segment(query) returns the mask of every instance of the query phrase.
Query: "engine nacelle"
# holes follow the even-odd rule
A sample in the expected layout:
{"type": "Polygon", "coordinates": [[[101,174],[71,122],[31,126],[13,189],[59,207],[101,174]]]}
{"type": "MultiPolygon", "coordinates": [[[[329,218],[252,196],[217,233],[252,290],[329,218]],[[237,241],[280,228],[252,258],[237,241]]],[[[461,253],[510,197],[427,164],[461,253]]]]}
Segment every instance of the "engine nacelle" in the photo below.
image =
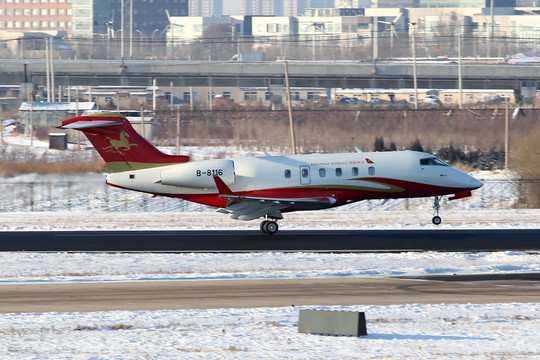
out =
{"type": "Polygon", "coordinates": [[[161,184],[166,185],[194,188],[210,188],[215,186],[214,176],[219,176],[225,184],[230,185],[235,182],[235,176],[234,163],[232,160],[215,159],[209,160],[190,162],[179,164],[166,170],[161,171],[161,184]]]}

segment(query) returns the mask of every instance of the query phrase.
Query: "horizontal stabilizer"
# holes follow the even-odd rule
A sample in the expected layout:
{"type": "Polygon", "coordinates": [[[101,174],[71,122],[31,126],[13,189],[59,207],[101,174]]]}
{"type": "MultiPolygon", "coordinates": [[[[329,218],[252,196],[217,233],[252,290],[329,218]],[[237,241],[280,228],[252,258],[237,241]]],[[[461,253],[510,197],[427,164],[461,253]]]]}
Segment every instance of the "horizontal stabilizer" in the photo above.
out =
{"type": "Polygon", "coordinates": [[[98,121],[88,121],[80,120],[82,121],[78,121],[64,125],[58,126],[58,128],[63,129],[85,129],[98,127],[102,127],[118,125],[122,125],[124,123],[117,121],[110,121],[106,120],[98,121]]]}

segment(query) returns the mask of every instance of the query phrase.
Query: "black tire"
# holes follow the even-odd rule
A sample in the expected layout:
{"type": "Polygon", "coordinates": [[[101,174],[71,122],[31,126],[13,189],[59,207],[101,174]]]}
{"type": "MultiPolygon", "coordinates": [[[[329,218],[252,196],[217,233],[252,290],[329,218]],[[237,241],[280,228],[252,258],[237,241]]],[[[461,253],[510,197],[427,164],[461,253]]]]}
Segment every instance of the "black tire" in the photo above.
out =
{"type": "Polygon", "coordinates": [[[440,225],[442,221],[442,219],[438,216],[434,216],[432,219],[432,223],[435,225],[440,225]]]}
{"type": "Polygon", "coordinates": [[[277,233],[277,232],[279,229],[277,222],[273,221],[268,221],[265,225],[265,229],[267,234],[272,234],[270,235],[277,233]]]}
{"type": "Polygon", "coordinates": [[[268,233],[266,227],[268,222],[269,221],[265,220],[261,222],[260,227],[261,232],[266,233],[264,234],[268,233]]]}

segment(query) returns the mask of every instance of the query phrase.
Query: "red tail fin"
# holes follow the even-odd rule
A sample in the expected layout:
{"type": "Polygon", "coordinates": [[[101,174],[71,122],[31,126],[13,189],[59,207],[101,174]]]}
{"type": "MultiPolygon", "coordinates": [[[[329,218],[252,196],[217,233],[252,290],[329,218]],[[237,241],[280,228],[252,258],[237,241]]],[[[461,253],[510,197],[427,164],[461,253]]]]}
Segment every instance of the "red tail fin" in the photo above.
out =
{"type": "Polygon", "coordinates": [[[68,129],[75,129],[83,132],[96,149],[113,172],[118,172],[160,166],[189,161],[189,156],[182,156],[168,155],[161,152],[135,131],[128,120],[122,114],[111,112],[104,112],[100,113],[95,113],[64,120],[59,128],[68,129]]]}

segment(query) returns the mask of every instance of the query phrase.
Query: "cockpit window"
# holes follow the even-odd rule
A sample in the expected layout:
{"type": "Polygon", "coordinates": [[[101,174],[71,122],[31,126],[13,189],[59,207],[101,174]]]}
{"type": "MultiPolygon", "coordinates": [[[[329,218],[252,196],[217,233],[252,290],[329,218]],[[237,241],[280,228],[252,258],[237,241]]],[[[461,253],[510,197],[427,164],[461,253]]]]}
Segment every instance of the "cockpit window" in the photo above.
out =
{"type": "Polygon", "coordinates": [[[420,159],[420,164],[423,165],[428,165],[445,166],[449,166],[448,164],[436,157],[430,157],[428,158],[420,159]]]}

